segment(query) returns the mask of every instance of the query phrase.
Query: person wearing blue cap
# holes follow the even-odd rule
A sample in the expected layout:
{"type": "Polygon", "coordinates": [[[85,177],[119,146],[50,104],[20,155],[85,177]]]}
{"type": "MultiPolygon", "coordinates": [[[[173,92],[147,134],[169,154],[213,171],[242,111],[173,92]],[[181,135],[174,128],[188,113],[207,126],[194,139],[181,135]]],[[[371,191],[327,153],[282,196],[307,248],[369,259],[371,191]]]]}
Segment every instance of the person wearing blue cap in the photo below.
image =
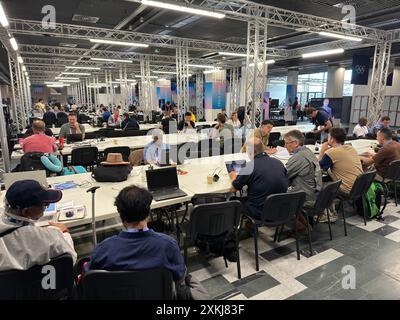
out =
{"type": "Polygon", "coordinates": [[[34,223],[42,217],[46,208],[49,204],[59,202],[62,197],[61,191],[43,188],[37,181],[31,180],[24,180],[16,182],[9,187],[4,198],[4,211],[0,215],[0,271],[9,270],[26,270],[36,265],[42,265],[48,263],[51,259],[64,254],[70,254],[75,264],[77,256],[75,251],[72,239],[67,228],[62,224],[49,222],[49,227],[39,227],[34,223]]]}

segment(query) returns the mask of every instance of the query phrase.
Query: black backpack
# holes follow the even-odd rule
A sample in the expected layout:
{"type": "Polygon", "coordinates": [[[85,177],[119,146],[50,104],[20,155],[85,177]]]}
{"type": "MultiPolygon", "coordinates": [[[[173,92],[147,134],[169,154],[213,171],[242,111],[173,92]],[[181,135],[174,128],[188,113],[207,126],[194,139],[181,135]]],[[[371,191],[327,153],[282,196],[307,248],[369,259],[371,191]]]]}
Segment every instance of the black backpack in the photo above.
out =
{"type": "Polygon", "coordinates": [[[92,177],[98,182],[119,182],[126,181],[132,169],[133,168],[129,165],[106,166],[100,165],[93,172],[92,177]]]}
{"type": "Polygon", "coordinates": [[[45,170],[48,177],[51,173],[46,168],[41,161],[41,157],[45,154],[44,153],[36,152],[32,152],[30,153],[25,153],[22,157],[20,161],[20,164],[15,171],[23,172],[26,171],[30,171],[45,170]]]}

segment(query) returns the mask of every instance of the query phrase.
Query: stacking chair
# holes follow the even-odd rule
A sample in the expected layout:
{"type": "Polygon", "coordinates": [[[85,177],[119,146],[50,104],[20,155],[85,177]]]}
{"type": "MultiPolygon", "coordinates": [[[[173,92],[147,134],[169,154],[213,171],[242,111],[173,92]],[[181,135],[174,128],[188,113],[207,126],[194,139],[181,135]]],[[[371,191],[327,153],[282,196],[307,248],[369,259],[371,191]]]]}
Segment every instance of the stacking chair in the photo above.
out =
{"type": "Polygon", "coordinates": [[[394,186],[395,204],[397,207],[397,184],[400,180],[400,160],[396,160],[392,162],[391,162],[387,169],[386,170],[385,175],[384,175],[382,184],[383,184],[386,190],[385,194],[388,195],[388,184],[389,182],[393,182],[394,186]]]}
{"type": "Polygon", "coordinates": [[[251,220],[254,226],[254,230],[253,234],[255,250],[256,271],[259,271],[258,242],[258,228],[263,226],[272,227],[282,227],[285,225],[294,225],[296,243],[297,259],[300,260],[300,255],[298,238],[298,234],[295,221],[297,217],[301,212],[306,196],[305,192],[291,192],[289,193],[285,193],[275,194],[268,196],[264,203],[264,207],[261,218],[258,220],[246,214],[246,217],[251,220]]]}
{"type": "Polygon", "coordinates": [[[45,265],[40,265],[34,266],[27,270],[13,270],[0,272],[0,300],[59,300],[72,298],[72,294],[74,285],[73,268],[73,261],[71,255],[65,254],[58,257],[51,259],[51,261],[45,265]],[[55,277],[55,287],[47,289],[43,288],[42,283],[43,278],[48,274],[49,278],[52,276],[51,272],[53,272],[55,277]],[[54,267],[46,269],[45,266],[49,266],[54,267]]]}
{"type": "Polygon", "coordinates": [[[273,146],[274,142],[279,140],[281,136],[281,133],[279,132],[271,132],[269,136],[268,146],[273,146]]]}
{"type": "MultiPolygon", "coordinates": [[[[235,241],[237,256],[237,268],[238,278],[241,278],[239,247],[238,233],[241,210],[242,207],[240,201],[234,199],[234,201],[210,203],[195,205],[190,215],[190,220],[187,226],[183,226],[184,232],[184,238],[183,242],[184,248],[184,260],[186,265],[187,259],[187,251],[189,243],[198,240],[199,235],[212,238],[224,234],[228,235],[233,233],[235,237],[235,241]]],[[[224,257],[226,267],[228,267],[226,258],[224,257]]]]}
{"type": "MultiPolygon", "coordinates": [[[[327,184],[319,193],[313,208],[303,208],[303,213],[308,217],[312,217],[318,216],[325,211],[327,213],[330,239],[331,241],[332,239],[331,222],[329,217],[328,210],[331,205],[336,197],[342,180],[338,180],[338,181],[327,184]]],[[[307,225],[308,227],[309,244],[310,250],[310,254],[313,255],[311,233],[311,229],[308,223],[307,225]]],[[[318,217],[317,221],[318,224],[318,217]]]]}
{"type": "Polygon", "coordinates": [[[84,274],[79,285],[78,290],[80,299],[87,300],[173,300],[175,297],[175,292],[173,280],[171,272],[166,269],[151,269],[139,271],[117,271],[91,270],[84,274]]]}
{"type": "Polygon", "coordinates": [[[93,166],[97,164],[98,158],[98,148],[96,147],[78,147],[80,148],[73,149],[71,155],[71,165],[75,166],[82,166],[86,168],[90,167],[93,172],[93,166]]]}
{"type": "Polygon", "coordinates": [[[104,152],[104,159],[106,159],[108,154],[111,153],[118,153],[122,154],[123,160],[124,161],[128,162],[131,151],[129,147],[125,146],[119,146],[115,147],[110,147],[105,149],[104,152]]]}
{"type": "MultiPolygon", "coordinates": [[[[358,176],[349,194],[344,194],[339,191],[338,198],[340,201],[339,205],[339,209],[341,209],[343,218],[345,236],[347,236],[347,229],[345,216],[344,203],[348,202],[353,203],[359,199],[365,194],[366,194],[371,185],[374,180],[377,171],[371,171],[362,174],[358,176]]],[[[366,215],[364,209],[363,215],[364,221],[364,225],[367,225],[366,215]]]]}

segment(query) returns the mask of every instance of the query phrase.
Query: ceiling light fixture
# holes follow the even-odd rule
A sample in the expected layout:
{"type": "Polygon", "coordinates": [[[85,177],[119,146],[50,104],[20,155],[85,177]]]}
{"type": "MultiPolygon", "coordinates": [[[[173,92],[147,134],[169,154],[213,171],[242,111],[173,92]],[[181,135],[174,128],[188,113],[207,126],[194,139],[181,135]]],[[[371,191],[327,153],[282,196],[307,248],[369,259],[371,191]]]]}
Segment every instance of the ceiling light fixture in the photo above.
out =
{"type": "Polygon", "coordinates": [[[149,45],[140,43],[130,42],[119,41],[100,39],[90,39],[89,41],[93,43],[106,44],[123,46],[136,47],[142,47],[146,48],[150,46],[149,45]]]}
{"type": "MultiPolygon", "coordinates": [[[[273,64],[277,61],[273,60],[267,60],[266,59],[265,64],[270,65],[268,64],[273,64]]],[[[256,65],[254,63],[250,63],[249,66],[249,67],[253,67],[256,65]]]]}
{"type": "Polygon", "coordinates": [[[82,73],[76,72],[78,73],[70,72],[63,72],[60,74],[65,75],[72,75],[79,76],[77,75],[84,76],[90,76],[91,74],[92,73],[88,73],[80,72],[82,73]]]}
{"type": "Polygon", "coordinates": [[[11,45],[13,50],[16,51],[18,51],[18,45],[15,38],[13,37],[9,39],[11,45]]]}
{"type": "Polygon", "coordinates": [[[319,35],[340,39],[344,39],[347,40],[360,42],[364,40],[361,38],[339,34],[328,32],[319,32],[319,35]]]}
{"type": "Polygon", "coordinates": [[[247,54],[240,53],[226,52],[218,52],[219,55],[225,56],[240,57],[247,57],[247,54]]]}
{"type": "Polygon", "coordinates": [[[99,67],[92,67],[86,66],[88,67],[82,66],[67,66],[64,68],[69,69],[73,69],[88,70],[101,70],[101,68],[99,67]]]}
{"type": "Polygon", "coordinates": [[[207,70],[202,73],[205,74],[209,74],[214,73],[222,70],[218,69],[214,69],[212,70],[207,70]]]}
{"type": "Polygon", "coordinates": [[[24,62],[21,56],[18,56],[17,59],[20,64],[24,64],[22,63],[24,62]]]}
{"type": "Polygon", "coordinates": [[[26,72],[26,66],[22,66],[22,71],[26,72]]]}
{"type": "Polygon", "coordinates": [[[175,75],[176,73],[177,72],[165,71],[153,71],[153,73],[158,74],[166,74],[175,75]]]}
{"type": "Polygon", "coordinates": [[[330,50],[320,51],[308,53],[302,54],[302,58],[310,58],[324,56],[328,55],[339,54],[344,52],[344,49],[342,48],[338,48],[340,49],[334,49],[330,50]]]}
{"type": "Polygon", "coordinates": [[[143,76],[135,75],[135,78],[145,78],[154,79],[158,79],[158,77],[156,76],[147,76],[149,77],[143,76]]]}
{"type": "Polygon", "coordinates": [[[1,3],[0,4],[0,22],[3,27],[5,27],[5,28],[9,26],[9,23],[3,7],[1,3]]]}
{"type": "Polygon", "coordinates": [[[213,69],[215,69],[215,67],[214,66],[206,65],[190,64],[186,65],[189,67],[196,68],[213,69]]]}
{"type": "Polygon", "coordinates": [[[57,80],[65,80],[63,79],[68,80],[79,80],[79,78],[75,77],[66,77],[58,76],[54,78],[57,80]]]}
{"type": "Polygon", "coordinates": [[[92,58],[94,57],[90,58],[93,61],[110,62],[126,63],[130,63],[134,62],[132,60],[118,59],[114,59],[98,58],[92,58]]]}
{"type": "Polygon", "coordinates": [[[158,1],[146,0],[141,0],[142,4],[145,5],[150,6],[177,11],[192,14],[199,15],[216,18],[221,19],[225,17],[225,14],[220,13],[206,10],[193,8],[186,6],[182,6],[158,1]]]}
{"type": "Polygon", "coordinates": [[[122,82],[126,81],[127,82],[137,82],[137,80],[135,79],[129,79],[123,80],[125,79],[121,79],[117,78],[119,79],[115,79],[115,81],[122,82]]]}

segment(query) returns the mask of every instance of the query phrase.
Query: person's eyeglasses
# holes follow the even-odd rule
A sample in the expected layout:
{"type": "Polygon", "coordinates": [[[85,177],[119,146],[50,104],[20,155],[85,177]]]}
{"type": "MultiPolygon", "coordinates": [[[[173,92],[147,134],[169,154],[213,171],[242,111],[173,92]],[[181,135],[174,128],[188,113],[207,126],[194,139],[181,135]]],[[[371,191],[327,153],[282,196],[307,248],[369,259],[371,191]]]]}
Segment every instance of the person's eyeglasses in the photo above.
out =
{"type": "Polygon", "coordinates": [[[295,142],[297,140],[293,140],[291,141],[284,141],[285,145],[295,142]]]}

